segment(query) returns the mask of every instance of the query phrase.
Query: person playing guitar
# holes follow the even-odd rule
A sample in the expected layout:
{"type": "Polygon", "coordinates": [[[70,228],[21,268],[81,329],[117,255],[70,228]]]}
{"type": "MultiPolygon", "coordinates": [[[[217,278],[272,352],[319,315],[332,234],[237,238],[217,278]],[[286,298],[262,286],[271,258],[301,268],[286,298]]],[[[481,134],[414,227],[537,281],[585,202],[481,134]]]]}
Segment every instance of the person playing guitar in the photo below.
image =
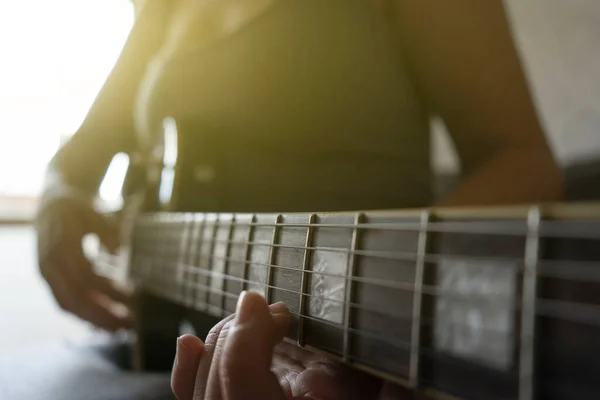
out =
{"type": "MultiPolygon", "coordinates": [[[[176,121],[180,133],[177,158],[176,210],[211,212],[326,211],[423,207],[435,203],[449,206],[552,202],[561,198],[562,179],[535,110],[501,0],[382,0],[254,0],[250,1],[148,0],[138,3],[137,19],[118,61],[78,131],[51,161],[37,219],[40,268],[60,307],[108,331],[131,327],[131,317],[113,312],[111,303],[131,304],[130,296],[96,274],[80,248],[83,235],[95,232],[109,249],[118,246],[115,227],[91,205],[113,155],[125,152],[150,164],[153,150],[162,139],[162,122],[168,117],[176,121]],[[463,180],[450,196],[438,202],[431,194],[429,119],[439,115],[448,128],[461,162],[463,180]]],[[[289,319],[283,306],[267,304],[250,292],[242,296],[235,317],[220,323],[204,342],[190,335],[180,338],[172,385],[179,399],[285,398],[286,393],[303,398],[338,399],[376,397],[381,384],[355,372],[342,372],[334,365],[278,343],[289,319]],[[276,348],[273,375],[269,373],[272,349],[276,348]],[[355,389],[362,382],[367,393],[355,389]],[[240,376],[239,366],[250,375],[240,376]]]]}

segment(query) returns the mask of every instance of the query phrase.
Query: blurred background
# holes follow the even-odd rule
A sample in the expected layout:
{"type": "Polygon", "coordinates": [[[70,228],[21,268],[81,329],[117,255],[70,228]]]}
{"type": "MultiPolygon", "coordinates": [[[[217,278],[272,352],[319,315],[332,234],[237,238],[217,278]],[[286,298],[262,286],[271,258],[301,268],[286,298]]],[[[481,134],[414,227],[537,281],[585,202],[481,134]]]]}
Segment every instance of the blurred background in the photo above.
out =
{"type": "MultiPolygon", "coordinates": [[[[77,129],[120,52],[135,17],[133,3],[127,0],[0,0],[0,49],[2,56],[0,67],[0,328],[0,356],[26,347],[64,339],[75,340],[88,332],[88,326],[59,311],[37,271],[34,232],[29,223],[34,214],[46,164],[58,149],[77,129]]],[[[553,147],[569,178],[568,186],[581,176],[600,175],[600,118],[600,51],[600,3],[596,0],[507,0],[515,34],[539,109],[553,147]]],[[[449,186],[459,170],[455,156],[442,127],[435,123],[434,162],[441,188],[449,186]]],[[[104,200],[117,202],[128,159],[116,157],[102,185],[100,195],[104,200]]]]}
{"type": "MultiPolygon", "coordinates": [[[[128,0],[24,0],[16,1],[0,0],[0,47],[2,54],[0,73],[0,324],[0,354],[19,350],[24,347],[68,338],[74,340],[87,333],[88,327],[74,318],[60,311],[37,270],[35,233],[28,223],[34,215],[46,165],[58,148],[76,131],[116,60],[134,21],[134,6],[128,0]]],[[[116,159],[102,186],[102,197],[108,200],[117,200],[127,160],[116,159]]]]}

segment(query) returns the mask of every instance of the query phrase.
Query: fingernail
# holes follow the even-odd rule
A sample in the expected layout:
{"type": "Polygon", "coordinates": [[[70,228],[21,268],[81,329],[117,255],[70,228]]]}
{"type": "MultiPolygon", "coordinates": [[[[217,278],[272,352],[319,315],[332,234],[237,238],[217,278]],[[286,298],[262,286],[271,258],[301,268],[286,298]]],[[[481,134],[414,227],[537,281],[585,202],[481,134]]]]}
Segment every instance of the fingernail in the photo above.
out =
{"type": "Polygon", "coordinates": [[[178,339],[177,337],[176,352],[175,361],[175,365],[179,365],[184,366],[186,365],[186,357],[185,346],[182,342],[180,336],[178,339]]]}
{"type": "Polygon", "coordinates": [[[283,302],[276,302],[278,303],[271,304],[269,307],[270,313],[273,314],[277,314],[289,311],[285,303],[283,302]]]}
{"type": "Polygon", "coordinates": [[[246,323],[250,321],[256,314],[260,312],[262,307],[264,307],[264,299],[258,294],[245,291],[241,293],[237,303],[236,312],[236,323],[246,323]]]}

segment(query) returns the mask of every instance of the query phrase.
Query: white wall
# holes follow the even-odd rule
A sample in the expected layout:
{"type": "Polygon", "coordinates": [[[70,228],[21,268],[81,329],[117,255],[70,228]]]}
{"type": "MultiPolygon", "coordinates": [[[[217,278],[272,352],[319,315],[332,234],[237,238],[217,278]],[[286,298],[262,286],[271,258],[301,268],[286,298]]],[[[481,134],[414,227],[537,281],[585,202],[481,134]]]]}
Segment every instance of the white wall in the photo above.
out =
{"type": "MultiPolygon", "coordinates": [[[[600,155],[600,0],[506,0],[512,20],[516,40],[521,50],[525,67],[528,73],[536,101],[552,144],[561,162],[592,155],[600,155]]],[[[447,139],[437,137],[435,148],[438,155],[437,168],[444,170],[455,169],[455,158],[448,146],[447,139]]]]}

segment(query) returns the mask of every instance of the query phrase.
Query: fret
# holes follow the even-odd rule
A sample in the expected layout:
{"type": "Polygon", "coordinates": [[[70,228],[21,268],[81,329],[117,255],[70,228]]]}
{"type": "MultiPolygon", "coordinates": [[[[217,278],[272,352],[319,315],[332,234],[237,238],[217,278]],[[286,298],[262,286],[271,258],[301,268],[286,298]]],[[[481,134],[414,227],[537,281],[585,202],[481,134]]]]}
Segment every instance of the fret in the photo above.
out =
{"type": "MultiPolygon", "coordinates": [[[[201,268],[202,252],[203,247],[204,243],[204,231],[206,228],[206,222],[207,218],[206,214],[202,213],[198,215],[198,219],[196,223],[197,227],[196,238],[194,241],[195,245],[195,249],[192,253],[192,264],[196,269],[201,268]]],[[[191,293],[191,301],[193,305],[197,304],[200,300],[199,289],[197,284],[201,283],[199,280],[199,276],[196,276],[196,279],[192,281],[197,285],[192,288],[194,289],[191,293]]]]}
{"type": "Polygon", "coordinates": [[[308,287],[308,280],[309,280],[307,272],[310,262],[310,250],[308,250],[312,243],[313,228],[312,226],[315,222],[317,215],[312,213],[309,218],[309,225],[306,232],[304,256],[302,264],[302,271],[300,287],[301,287],[301,291],[299,301],[298,332],[297,330],[297,344],[302,347],[305,345],[305,322],[302,316],[306,315],[306,305],[307,301],[306,294],[308,287]]]}
{"type": "Polygon", "coordinates": [[[249,276],[250,259],[251,257],[252,245],[250,244],[253,237],[254,228],[256,221],[256,215],[252,214],[251,223],[248,230],[248,239],[246,243],[246,249],[244,261],[244,271],[243,275],[244,279],[243,286],[243,291],[247,291],[248,287],[247,283],[249,276]]]}
{"type": "Polygon", "coordinates": [[[534,206],[529,212],[527,219],[527,232],[524,265],[522,290],[521,321],[519,363],[519,400],[532,400],[534,397],[534,390],[535,336],[536,307],[540,238],[541,210],[534,206]]]}
{"type": "Polygon", "coordinates": [[[423,284],[426,262],[426,258],[428,235],[428,225],[430,221],[430,212],[424,211],[421,216],[421,227],[418,238],[417,259],[415,269],[412,316],[411,337],[411,344],[409,364],[409,384],[411,388],[418,388],[420,374],[419,369],[420,353],[422,305],[423,295],[423,284]]]}
{"type": "MultiPolygon", "coordinates": [[[[235,215],[233,215],[229,224],[227,236],[228,236],[228,241],[227,246],[225,252],[225,259],[223,260],[224,266],[223,264],[224,276],[228,276],[229,272],[229,268],[230,260],[229,260],[231,248],[231,240],[233,236],[234,228],[236,221],[235,215]]],[[[225,302],[226,298],[223,294],[221,297],[221,305],[220,307],[222,311],[222,318],[226,317],[226,311],[225,302]]],[[[221,279],[221,290],[224,294],[226,292],[225,288],[226,279],[221,279]]]]}
{"type": "MultiPolygon", "coordinates": [[[[201,259],[199,265],[198,264],[199,269],[204,269],[208,271],[212,270],[214,251],[215,237],[217,233],[219,217],[217,214],[206,213],[205,216],[205,221],[203,231],[203,241],[201,249],[201,259]]],[[[197,299],[204,308],[204,310],[208,310],[209,298],[209,291],[203,291],[202,296],[198,295],[197,299]]],[[[211,286],[211,279],[210,275],[206,275],[204,285],[211,286]]]]}
{"type": "MultiPolygon", "coordinates": [[[[199,241],[200,241],[203,223],[203,214],[192,214],[191,223],[191,233],[189,243],[187,250],[186,265],[188,268],[193,265],[197,265],[198,254],[200,246],[199,241]]],[[[195,299],[195,292],[194,281],[187,272],[184,288],[184,304],[187,306],[193,306],[195,299]]]]}
{"type": "Polygon", "coordinates": [[[248,290],[257,292],[266,298],[267,296],[269,261],[272,248],[273,232],[273,223],[275,215],[264,214],[257,217],[259,222],[269,222],[269,226],[256,227],[253,231],[253,237],[249,260],[249,280],[256,282],[248,285],[248,290]]]}
{"type": "Polygon", "coordinates": [[[273,283],[272,265],[274,264],[275,251],[276,247],[275,247],[277,239],[278,232],[281,225],[282,219],[282,215],[277,215],[275,219],[275,224],[273,228],[273,233],[271,241],[271,245],[269,249],[269,253],[267,267],[267,280],[266,278],[267,285],[265,297],[267,304],[271,304],[271,300],[272,292],[271,287],[273,283]]]}
{"type": "MultiPolygon", "coordinates": [[[[212,229],[211,241],[209,255],[209,262],[207,266],[207,270],[211,272],[215,270],[215,247],[217,242],[217,238],[220,226],[223,222],[221,214],[216,214],[216,215],[212,229]]],[[[204,302],[209,312],[211,309],[211,291],[206,291],[205,296],[204,302]]],[[[208,281],[207,286],[214,287],[215,282],[213,282],[214,275],[209,273],[208,277],[208,281]]]]}
{"type": "Polygon", "coordinates": [[[346,272],[345,293],[344,316],[343,347],[342,354],[343,361],[347,362],[349,361],[350,347],[350,340],[349,331],[351,327],[351,307],[353,295],[354,282],[352,280],[355,274],[356,255],[354,253],[356,250],[358,245],[359,225],[363,222],[364,216],[362,213],[357,213],[355,217],[350,248],[351,252],[348,256],[348,263],[346,272]]]}
{"type": "Polygon", "coordinates": [[[182,232],[180,240],[180,248],[178,253],[177,272],[178,288],[177,292],[178,292],[177,300],[187,305],[186,287],[187,277],[186,273],[187,269],[186,267],[189,263],[189,248],[192,242],[193,218],[193,214],[189,213],[185,213],[182,217],[182,232]]]}

